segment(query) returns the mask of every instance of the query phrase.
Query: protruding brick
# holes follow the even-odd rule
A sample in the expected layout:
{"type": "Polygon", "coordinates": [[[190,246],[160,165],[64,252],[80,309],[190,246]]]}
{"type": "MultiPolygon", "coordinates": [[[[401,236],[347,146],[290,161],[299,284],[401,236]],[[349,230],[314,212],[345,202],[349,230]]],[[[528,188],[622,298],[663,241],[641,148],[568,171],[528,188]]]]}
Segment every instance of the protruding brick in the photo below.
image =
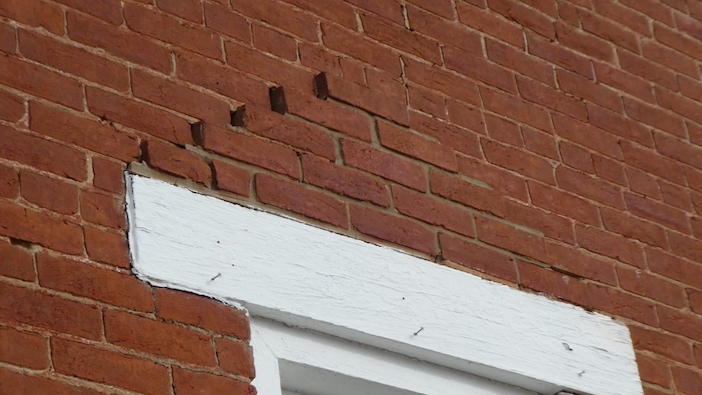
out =
{"type": "Polygon", "coordinates": [[[48,368],[48,351],[47,340],[40,335],[26,332],[21,332],[11,328],[0,327],[0,361],[11,364],[37,370],[48,368]]]}
{"type": "Polygon", "coordinates": [[[406,219],[397,217],[378,211],[358,206],[353,205],[350,207],[351,221],[354,229],[359,232],[373,237],[382,240],[407,247],[432,256],[436,253],[435,246],[435,236],[433,232],[422,226],[416,223],[406,219]]]}

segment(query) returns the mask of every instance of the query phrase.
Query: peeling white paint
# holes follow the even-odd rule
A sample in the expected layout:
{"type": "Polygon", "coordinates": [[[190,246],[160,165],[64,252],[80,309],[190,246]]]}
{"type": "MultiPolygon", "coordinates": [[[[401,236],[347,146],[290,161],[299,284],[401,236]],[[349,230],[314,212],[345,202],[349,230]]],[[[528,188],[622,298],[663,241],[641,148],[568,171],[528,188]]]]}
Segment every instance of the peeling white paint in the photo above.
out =
{"type": "Polygon", "coordinates": [[[507,287],[388,248],[360,241],[287,218],[226,202],[152,179],[129,175],[129,196],[130,242],[134,270],[139,277],[154,284],[210,296],[230,304],[239,303],[254,315],[325,333],[546,394],[566,389],[587,394],[608,395],[642,395],[642,390],[630,336],[626,326],[603,315],[589,313],[580,308],[507,287]]]}

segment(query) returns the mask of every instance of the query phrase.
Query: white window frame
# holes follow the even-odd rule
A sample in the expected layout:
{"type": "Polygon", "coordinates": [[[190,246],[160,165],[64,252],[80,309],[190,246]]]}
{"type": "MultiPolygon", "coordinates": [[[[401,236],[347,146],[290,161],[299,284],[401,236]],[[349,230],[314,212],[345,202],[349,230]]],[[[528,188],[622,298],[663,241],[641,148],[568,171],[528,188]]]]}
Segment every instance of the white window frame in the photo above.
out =
{"type": "MultiPolygon", "coordinates": [[[[127,174],[130,249],[134,273],[154,285],[199,293],[246,309],[253,317],[255,364],[261,378],[254,381],[261,395],[280,395],[280,386],[268,387],[270,367],[262,345],[274,341],[257,335],[265,331],[265,318],[410,357],[421,361],[545,394],[567,391],[596,395],[643,395],[628,327],[606,316],[588,312],[578,307],[514,289],[389,248],[361,241],[282,216],[235,204],[146,177],[127,174]]],[[[290,350],[268,353],[279,360],[290,350]]]]}

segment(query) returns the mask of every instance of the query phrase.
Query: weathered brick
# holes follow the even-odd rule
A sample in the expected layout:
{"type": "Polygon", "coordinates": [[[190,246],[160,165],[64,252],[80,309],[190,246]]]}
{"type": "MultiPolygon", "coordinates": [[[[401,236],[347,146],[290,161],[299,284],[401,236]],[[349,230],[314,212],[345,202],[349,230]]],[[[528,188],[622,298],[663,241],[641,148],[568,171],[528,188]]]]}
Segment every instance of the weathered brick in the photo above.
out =
{"type": "Polygon", "coordinates": [[[217,188],[243,196],[249,196],[251,177],[248,170],[217,160],[212,160],[212,172],[217,188]]]}
{"type": "Polygon", "coordinates": [[[95,192],[87,191],[81,191],[81,215],[84,220],[103,226],[119,229],[126,229],[126,223],[124,203],[114,197],[95,192]]]}
{"type": "Polygon", "coordinates": [[[563,192],[541,184],[536,182],[529,181],[528,184],[532,199],[534,205],[542,208],[582,222],[588,224],[598,226],[600,222],[599,215],[596,206],[589,202],[575,195],[563,192]]]}
{"type": "Polygon", "coordinates": [[[429,90],[413,85],[409,85],[407,88],[407,95],[409,99],[409,103],[411,108],[417,111],[432,115],[434,117],[442,119],[447,119],[447,110],[446,101],[444,97],[429,90]]]}
{"type": "Polygon", "coordinates": [[[665,387],[669,387],[672,379],[669,367],[667,363],[659,359],[655,359],[637,352],[636,358],[642,381],[659,385],[665,387]]]}
{"type": "Polygon", "coordinates": [[[188,179],[210,186],[212,181],[211,169],[201,156],[193,152],[178,147],[174,145],[156,140],[145,141],[142,145],[143,160],[151,167],[188,179]]]}
{"type": "Polygon", "coordinates": [[[575,249],[570,246],[565,246],[548,241],[545,244],[547,257],[545,261],[553,266],[566,273],[571,273],[577,276],[590,279],[614,286],[617,286],[617,276],[615,270],[615,265],[610,261],[603,259],[593,257],[581,250],[575,249]]]}
{"type": "Polygon", "coordinates": [[[531,228],[541,232],[548,237],[570,244],[575,244],[575,238],[572,220],[555,214],[549,213],[541,209],[529,206],[513,201],[506,201],[506,213],[505,217],[511,222],[517,223],[531,228]]]}
{"type": "Polygon", "coordinates": [[[488,188],[471,183],[433,170],[430,175],[431,188],[431,192],[435,194],[455,202],[483,211],[487,211],[500,217],[504,217],[505,213],[505,200],[500,193],[488,188]]]}
{"type": "Polygon", "coordinates": [[[551,159],[558,160],[559,158],[556,140],[553,135],[527,127],[522,127],[521,132],[525,147],[530,151],[537,154],[551,159]]]}
{"type": "Polygon", "coordinates": [[[224,338],[216,339],[217,357],[221,368],[230,373],[253,379],[255,376],[255,368],[253,362],[253,349],[247,344],[240,341],[234,341],[224,338]]]}
{"type": "Polygon", "coordinates": [[[647,41],[642,43],[642,52],[643,56],[661,65],[689,76],[698,79],[700,75],[700,71],[695,60],[679,52],[657,43],[653,41],[647,41]]]}
{"type": "Polygon", "coordinates": [[[579,8],[577,11],[579,21],[582,25],[582,29],[606,40],[634,52],[639,52],[638,36],[633,32],[622,27],[618,24],[607,18],[603,18],[595,13],[579,8]]]}
{"type": "Polygon", "coordinates": [[[673,232],[668,232],[672,250],[676,252],[678,255],[692,260],[698,262],[702,261],[702,241],[673,232]]]}
{"type": "Polygon", "coordinates": [[[641,124],[618,113],[613,112],[588,102],[587,107],[589,116],[589,120],[592,125],[615,135],[623,137],[634,141],[646,147],[653,147],[654,145],[652,134],[650,128],[641,124]]]}
{"type": "Polygon", "coordinates": [[[567,24],[560,22],[555,22],[556,32],[558,38],[558,42],[565,47],[568,47],[589,57],[601,60],[610,63],[614,63],[615,57],[615,48],[611,43],[593,35],[581,31],[567,24]]]}
{"type": "Polygon", "coordinates": [[[685,185],[685,174],[683,166],[678,162],[662,157],[627,141],[619,141],[624,155],[625,162],[630,165],[680,185],[685,185]]]}
{"type": "Polygon", "coordinates": [[[27,251],[18,246],[13,245],[8,242],[0,240],[0,254],[3,258],[0,262],[0,276],[4,276],[26,281],[34,281],[36,276],[34,267],[33,256],[27,251]]]}
{"type": "Polygon", "coordinates": [[[402,214],[418,219],[432,225],[441,226],[448,230],[455,232],[468,237],[475,237],[475,230],[473,222],[473,216],[460,208],[432,198],[427,195],[417,193],[397,186],[393,186],[392,191],[396,210],[402,214]]]}
{"type": "Polygon", "coordinates": [[[620,4],[607,0],[594,0],[592,1],[595,11],[607,18],[624,25],[646,36],[651,37],[652,33],[651,27],[648,19],[642,14],[620,4]]]}
{"type": "Polygon", "coordinates": [[[196,395],[204,393],[218,393],[236,395],[255,395],[256,391],[254,387],[247,383],[221,376],[218,376],[206,373],[188,371],[177,367],[173,368],[173,386],[177,394],[181,395],[196,395]]]}
{"type": "Polygon", "coordinates": [[[123,193],[125,188],[124,181],[124,167],[122,163],[99,157],[92,157],[93,175],[93,185],[96,187],[112,193],[119,194],[123,193]]]}
{"type": "MultiPolygon", "coordinates": [[[[674,307],[680,308],[686,305],[686,297],[684,289],[680,286],[664,279],[639,270],[623,267],[617,267],[617,274],[620,286],[626,290],[656,300],[674,307]]],[[[658,307],[659,318],[663,327],[670,330],[664,323],[665,319],[662,313],[667,310],[658,307]]]]}
{"type": "Polygon", "coordinates": [[[426,172],[422,167],[412,162],[400,158],[394,155],[388,154],[366,145],[349,140],[342,140],[341,144],[345,162],[348,165],[396,182],[406,186],[424,192],[426,189],[426,172]]]}
{"type": "Polygon", "coordinates": [[[361,20],[363,24],[365,35],[399,50],[416,56],[436,64],[441,63],[441,56],[439,52],[439,46],[437,41],[430,39],[415,32],[394,24],[386,23],[382,19],[366,14],[361,14],[361,20]]]}
{"type": "Polygon", "coordinates": [[[441,233],[439,233],[439,240],[442,258],[447,259],[465,267],[512,282],[516,283],[518,278],[516,265],[512,259],[507,255],[496,252],[483,246],[441,233]]]}
{"type": "Polygon", "coordinates": [[[529,101],[539,104],[577,119],[584,121],[588,119],[587,111],[584,103],[578,100],[563,94],[552,88],[523,77],[517,76],[519,91],[522,97],[529,101]]]}
{"type": "Polygon", "coordinates": [[[523,3],[512,0],[488,0],[488,6],[492,9],[509,19],[513,20],[522,25],[552,40],[556,39],[556,35],[552,19],[547,16],[524,5],[523,3]]]}
{"type": "Polygon", "coordinates": [[[74,185],[53,178],[28,171],[22,170],[20,174],[20,187],[22,196],[27,200],[41,207],[63,214],[75,214],[78,210],[78,188],[74,185]]]}
{"type": "Polygon", "coordinates": [[[475,107],[470,106],[451,100],[447,100],[447,106],[449,122],[456,125],[476,132],[480,134],[485,134],[485,124],[482,111],[475,107]]]}
{"type": "Polygon", "coordinates": [[[251,32],[249,23],[244,17],[237,13],[232,12],[229,7],[211,3],[203,2],[204,14],[206,26],[220,32],[244,42],[249,42],[251,38],[251,32]]]}
{"type": "Polygon", "coordinates": [[[660,224],[667,227],[681,231],[685,233],[691,233],[691,227],[688,216],[682,211],[672,207],[626,192],[624,196],[629,210],[633,214],[660,224]]]}
{"type": "Polygon", "coordinates": [[[101,230],[87,226],[83,227],[85,242],[85,246],[90,259],[124,268],[129,268],[130,264],[129,249],[126,237],[122,234],[101,230]]]}
{"type": "Polygon", "coordinates": [[[39,393],[48,394],[77,395],[99,395],[102,393],[86,388],[82,388],[61,382],[51,380],[40,376],[28,375],[7,370],[0,368],[0,391],[11,394],[24,395],[35,394],[39,393]]]}
{"type": "Polygon", "coordinates": [[[691,370],[691,369],[678,366],[671,367],[673,376],[677,389],[687,394],[693,394],[702,388],[702,375],[700,372],[691,370]]]}
{"type": "Polygon", "coordinates": [[[546,254],[544,240],[542,236],[517,228],[511,225],[482,216],[477,216],[476,220],[477,236],[479,240],[491,245],[531,258],[541,261],[546,261],[546,254]]]}
{"type": "Polygon", "coordinates": [[[289,5],[271,0],[231,0],[232,9],[255,19],[263,21],[276,27],[294,34],[310,41],[317,41],[317,27],[315,22],[309,14],[304,13],[294,8],[289,5]]]}
{"type": "MultiPolygon", "coordinates": [[[[225,41],[225,48],[227,60],[227,65],[243,72],[257,76],[267,81],[270,81],[280,86],[290,87],[301,90],[310,90],[313,77],[311,72],[288,62],[266,55],[250,47],[241,45],[233,41],[225,41]]],[[[261,92],[252,92],[257,94],[261,92]]]]}
{"type": "Polygon", "coordinates": [[[628,238],[636,239],[653,246],[657,246],[663,248],[668,248],[669,244],[667,240],[666,232],[661,226],[629,216],[613,210],[602,207],[600,210],[605,228],[611,231],[622,235],[628,238]]]}
{"type": "Polygon", "coordinates": [[[350,210],[351,222],[355,230],[366,235],[382,240],[407,247],[432,256],[436,254],[435,245],[435,236],[433,232],[426,228],[412,221],[394,216],[378,211],[358,206],[351,205],[350,210]]]}
{"type": "Polygon", "coordinates": [[[198,0],[156,0],[156,5],[162,10],[177,16],[181,18],[189,20],[199,24],[203,23],[203,3],[198,0]]]}
{"type": "Polygon", "coordinates": [[[43,337],[37,334],[26,332],[21,332],[11,328],[4,327],[0,327],[0,361],[11,364],[33,369],[39,370],[48,368],[48,351],[47,340],[43,337]]]}
{"type": "Polygon", "coordinates": [[[378,121],[378,132],[381,144],[386,147],[415,158],[454,172],[458,170],[454,152],[449,146],[434,142],[423,137],[410,132],[406,132],[386,122],[378,121]]]}
{"type": "Polygon", "coordinates": [[[536,35],[525,33],[528,45],[529,53],[550,62],[590,79],[594,79],[594,74],[590,59],[566,48],[561,47],[536,35]]]}

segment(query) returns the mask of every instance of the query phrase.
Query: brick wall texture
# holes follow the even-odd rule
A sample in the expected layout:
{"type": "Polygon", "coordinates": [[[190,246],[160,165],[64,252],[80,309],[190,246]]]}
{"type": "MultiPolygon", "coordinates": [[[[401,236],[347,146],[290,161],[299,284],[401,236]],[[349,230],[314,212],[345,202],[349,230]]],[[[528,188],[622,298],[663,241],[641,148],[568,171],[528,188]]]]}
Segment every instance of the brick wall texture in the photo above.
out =
{"type": "Polygon", "coordinates": [[[227,199],[286,213],[351,236],[398,247],[451,267],[611,315],[629,324],[646,395],[702,393],[702,1],[693,0],[0,0],[0,394],[255,394],[248,323],[243,313],[207,298],[148,286],[131,275],[127,243],[123,171],[138,162],[156,177],[182,178],[227,199]]]}

